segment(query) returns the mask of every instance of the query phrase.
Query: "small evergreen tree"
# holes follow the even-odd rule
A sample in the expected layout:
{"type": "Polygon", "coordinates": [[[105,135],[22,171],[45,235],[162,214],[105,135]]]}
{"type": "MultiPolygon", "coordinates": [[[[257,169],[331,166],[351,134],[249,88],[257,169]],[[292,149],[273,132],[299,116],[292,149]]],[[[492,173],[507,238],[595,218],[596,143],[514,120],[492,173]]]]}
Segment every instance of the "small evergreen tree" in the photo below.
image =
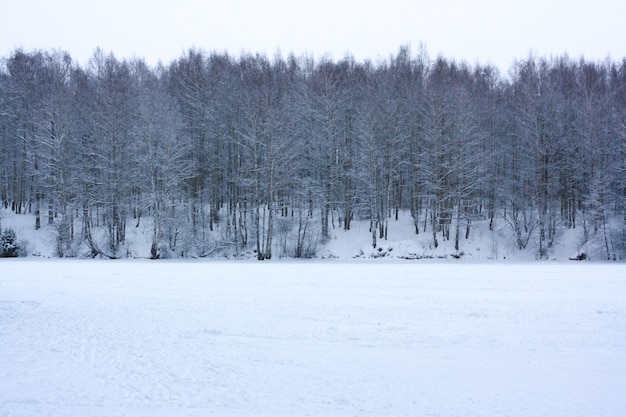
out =
{"type": "Polygon", "coordinates": [[[16,242],[16,235],[14,230],[10,228],[0,232],[0,257],[17,257],[18,255],[19,247],[16,242]]]}

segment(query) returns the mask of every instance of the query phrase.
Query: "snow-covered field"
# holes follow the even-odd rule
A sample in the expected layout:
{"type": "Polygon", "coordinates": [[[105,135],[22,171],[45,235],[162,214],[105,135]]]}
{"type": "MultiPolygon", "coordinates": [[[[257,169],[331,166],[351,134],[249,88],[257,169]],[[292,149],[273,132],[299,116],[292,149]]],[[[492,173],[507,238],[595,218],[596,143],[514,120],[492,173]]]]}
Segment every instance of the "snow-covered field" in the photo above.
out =
{"type": "Polygon", "coordinates": [[[404,261],[319,262],[249,262],[46,260],[15,259],[0,261],[0,417],[12,416],[377,416],[511,416],[615,417],[626,415],[626,268],[623,264],[579,263],[488,263],[404,261]]]}

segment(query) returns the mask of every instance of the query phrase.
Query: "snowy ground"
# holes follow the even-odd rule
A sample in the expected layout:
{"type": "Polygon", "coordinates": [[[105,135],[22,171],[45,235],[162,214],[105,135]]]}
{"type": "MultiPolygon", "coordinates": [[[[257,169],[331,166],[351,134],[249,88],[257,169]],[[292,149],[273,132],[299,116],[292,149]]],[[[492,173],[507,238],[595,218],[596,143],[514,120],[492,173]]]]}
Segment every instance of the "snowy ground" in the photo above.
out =
{"type": "Polygon", "coordinates": [[[0,261],[0,416],[140,416],[482,416],[616,417],[626,415],[626,267],[622,264],[560,263],[477,264],[462,262],[393,261],[329,262],[246,262],[35,260],[31,258],[0,261]]]}
{"type": "MultiPolygon", "coordinates": [[[[330,231],[330,238],[327,243],[317,245],[317,258],[347,260],[372,258],[399,259],[439,259],[446,258],[451,259],[462,254],[462,259],[470,261],[512,260],[519,261],[535,260],[538,252],[537,239],[532,239],[525,250],[520,250],[516,247],[510,227],[501,219],[496,219],[494,229],[490,230],[488,220],[477,221],[473,223],[469,238],[461,237],[459,252],[454,247],[454,238],[447,240],[438,234],[439,246],[434,248],[432,233],[423,231],[416,236],[412,217],[408,211],[401,211],[398,220],[390,220],[388,226],[388,240],[378,238],[376,248],[373,247],[369,220],[353,220],[350,231],[344,231],[337,223],[330,231]]],[[[48,257],[56,257],[56,226],[44,223],[39,231],[34,229],[35,219],[33,215],[17,215],[0,208],[0,223],[2,227],[14,229],[23,253],[29,256],[48,257]]],[[[583,231],[580,227],[576,229],[560,229],[554,246],[550,250],[549,256],[550,260],[565,261],[583,252],[587,254],[589,260],[606,260],[606,253],[599,239],[593,239],[583,245],[583,231]]],[[[129,226],[126,230],[125,250],[129,258],[149,258],[153,228],[150,217],[142,219],[139,227],[129,226]]],[[[295,230],[287,237],[279,233],[275,235],[273,257],[286,256],[281,246],[286,238],[289,247],[295,247],[295,230]]],[[[240,253],[239,257],[253,259],[257,258],[252,246],[246,252],[240,253]]],[[[85,246],[73,256],[82,257],[90,257],[90,252],[85,246]]],[[[231,247],[231,253],[215,252],[214,257],[223,259],[233,255],[231,247]]],[[[106,247],[105,236],[100,233],[101,246],[106,247]]],[[[222,232],[216,229],[214,239],[219,240],[222,232]]]]}

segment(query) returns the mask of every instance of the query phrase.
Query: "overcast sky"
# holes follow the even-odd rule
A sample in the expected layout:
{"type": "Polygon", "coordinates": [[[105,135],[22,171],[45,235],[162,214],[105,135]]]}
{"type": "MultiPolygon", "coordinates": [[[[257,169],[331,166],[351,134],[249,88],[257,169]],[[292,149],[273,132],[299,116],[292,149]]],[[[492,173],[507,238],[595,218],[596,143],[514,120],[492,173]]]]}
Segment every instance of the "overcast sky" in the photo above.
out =
{"type": "Polygon", "coordinates": [[[206,0],[101,0],[97,3],[87,0],[0,0],[0,56],[6,57],[18,47],[28,50],[38,48],[67,50],[80,65],[86,64],[96,47],[112,52],[119,58],[142,57],[152,66],[160,60],[167,64],[190,48],[225,51],[237,56],[243,51],[273,55],[279,50],[283,55],[308,53],[318,57],[328,53],[334,59],[341,59],[349,51],[357,60],[386,58],[404,44],[410,44],[415,52],[422,42],[432,58],[441,55],[471,63],[492,64],[507,72],[515,58],[526,58],[531,50],[540,56],[567,54],[571,57],[583,56],[593,60],[602,60],[609,56],[616,61],[626,57],[626,0],[530,0],[509,2],[505,0],[389,0],[379,1],[357,0],[206,0]]]}

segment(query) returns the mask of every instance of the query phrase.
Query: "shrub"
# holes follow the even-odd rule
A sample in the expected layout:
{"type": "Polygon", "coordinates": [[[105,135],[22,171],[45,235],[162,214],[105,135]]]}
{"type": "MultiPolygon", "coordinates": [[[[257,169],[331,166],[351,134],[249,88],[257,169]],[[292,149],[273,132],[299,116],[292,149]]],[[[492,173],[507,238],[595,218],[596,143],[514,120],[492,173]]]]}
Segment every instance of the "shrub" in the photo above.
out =
{"type": "Polygon", "coordinates": [[[10,229],[6,229],[0,233],[0,257],[18,257],[19,247],[16,241],[16,235],[14,230],[9,228],[10,229]]]}

